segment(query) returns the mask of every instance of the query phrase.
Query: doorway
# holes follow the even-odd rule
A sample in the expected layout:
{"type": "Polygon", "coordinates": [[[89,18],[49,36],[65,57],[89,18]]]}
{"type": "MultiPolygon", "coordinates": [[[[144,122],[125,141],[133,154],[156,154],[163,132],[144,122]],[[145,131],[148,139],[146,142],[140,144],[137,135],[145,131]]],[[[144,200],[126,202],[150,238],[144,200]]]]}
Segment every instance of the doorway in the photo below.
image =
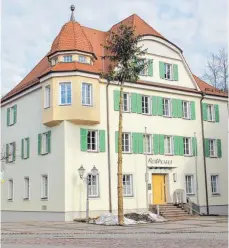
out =
{"type": "Polygon", "coordinates": [[[153,200],[153,204],[164,204],[166,203],[165,188],[165,175],[163,174],[152,174],[152,187],[153,193],[152,191],[153,200]]]}

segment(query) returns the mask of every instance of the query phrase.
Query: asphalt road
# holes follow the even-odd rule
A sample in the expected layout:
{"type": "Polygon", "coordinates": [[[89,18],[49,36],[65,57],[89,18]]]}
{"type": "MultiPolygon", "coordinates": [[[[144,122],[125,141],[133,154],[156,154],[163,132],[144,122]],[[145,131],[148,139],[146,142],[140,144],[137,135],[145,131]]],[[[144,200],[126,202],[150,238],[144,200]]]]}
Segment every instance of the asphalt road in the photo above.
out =
{"type": "Polygon", "coordinates": [[[47,222],[37,223],[33,222],[29,223],[2,223],[2,248],[48,248],[69,247],[80,248],[113,248],[117,247],[124,248],[147,247],[168,248],[197,248],[201,247],[214,248],[228,247],[228,219],[225,217],[199,217],[194,219],[162,223],[144,224],[132,226],[126,226],[122,227],[116,226],[101,226],[89,224],[77,223],[63,223],[47,222]]]}

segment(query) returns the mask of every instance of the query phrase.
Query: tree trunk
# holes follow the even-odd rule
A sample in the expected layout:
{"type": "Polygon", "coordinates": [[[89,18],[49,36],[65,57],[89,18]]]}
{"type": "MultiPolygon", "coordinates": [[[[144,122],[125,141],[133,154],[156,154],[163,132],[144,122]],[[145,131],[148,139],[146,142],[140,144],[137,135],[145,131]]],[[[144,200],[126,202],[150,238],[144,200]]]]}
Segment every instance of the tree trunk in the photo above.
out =
{"type": "Polygon", "coordinates": [[[123,120],[122,116],[123,108],[123,84],[121,81],[120,92],[119,113],[119,121],[118,140],[118,219],[119,225],[123,225],[124,223],[123,200],[123,184],[122,165],[122,128],[123,130],[122,124],[123,120]]]}

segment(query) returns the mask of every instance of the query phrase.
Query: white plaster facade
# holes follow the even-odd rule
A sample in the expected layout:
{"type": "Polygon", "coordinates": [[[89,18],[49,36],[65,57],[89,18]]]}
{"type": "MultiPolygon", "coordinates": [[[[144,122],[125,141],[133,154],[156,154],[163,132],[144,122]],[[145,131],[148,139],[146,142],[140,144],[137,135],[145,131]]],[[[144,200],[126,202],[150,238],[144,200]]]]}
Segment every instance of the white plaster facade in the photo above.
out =
{"type": "MultiPolygon", "coordinates": [[[[90,216],[95,216],[101,213],[109,211],[109,186],[108,159],[107,150],[110,143],[111,187],[112,211],[117,212],[117,153],[115,153],[115,133],[118,129],[118,111],[114,111],[113,91],[118,88],[114,83],[108,87],[109,105],[106,104],[106,83],[100,82],[100,124],[90,126],[78,125],[65,121],[54,127],[48,128],[42,124],[42,92],[40,88],[22,96],[13,98],[2,105],[1,117],[2,125],[2,146],[12,141],[16,142],[17,151],[16,162],[4,164],[4,177],[5,181],[2,185],[2,221],[43,220],[70,221],[76,218],[85,216],[86,204],[86,184],[79,178],[78,169],[82,164],[88,173],[95,164],[99,171],[99,197],[90,198],[90,216]],[[106,130],[106,153],[82,152],[80,148],[80,128],[85,128],[99,130],[106,130]],[[37,135],[48,130],[52,130],[51,143],[51,153],[44,156],[37,156],[37,135]],[[6,124],[6,109],[17,103],[17,123],[9,128],[6,124]],[[26,160],[21,160],[21,139],[25,137],[30,137],[30,158],[26,160]],[[47,174],[49,179],[48,200],[41,200],[41,174],[47,174]],[[23,200],[24,186],[24,176],[30,176],[30,200],[23,200]],[[13,201],[7,201],[9,177],[14,179],[14,196],[13,201]],[[107,141],[107,106],[109,111],[109,125],[110,139],[107,141]],[[48,207],[45,211],[43,206],[48,207]]],[[[143,132],[147,126],[147,133],[174,135],[193,137],[195,131],[197,139],[198,155],[195,163],[195,157],[156,155],[148,155],[148,159],[171,159],[173,164],[166,166],[171,168],[152,169],[149,163],[149,185],[151,182],[153,173],[166,174],[166,202],[172,202],[174,189],[185,189],[185,175],[191,174],[198,178],[198,187],[190,199],[200,206],[201,213],[206,213],[206,200],[202,135],[201,122],[201,94],[140,84],[133,84],[127,83],[124,91],[147,95],[181,99],[195,102],[196,120],[185,120],[181,118],[171,118],[133,113],[124,113],[123,122],[123,132],[143,132]],[[177,181],[173,182],[173,173],[177,173],[177,181]]],[[[203,102],[219,105],[220,115],[220,123],[214,123],[204,122],[204,137],[222,139],[222,158],[206,158],[208,194],[210,214],[227,214],[228,200],[228,171],[227,123],[228,119],[227,98],[206,96],[203,102]],[[219,182],[220,194],[216,196],[211,195],[210,174],[219,174],[219,182]]],[[[148,48],[147,58],[152,58],[154,66],[153,77],[141,77],[142,80],[199,90],[180,51],[170,44],[156,38],[148,39],[144,41],[144,48],[148,48]],[[159,61],[178,64],[179,70],[179,81],[162,80],[159,76],[159,61]]],[[[123,154],[123,173],[133,174],[133,197],[124,197],[124,205],[125,211],[140,211],[146,209],[145,162],[145,154],[123,154]]],[[[153,197],[152,190],[148,190],[149,203],[152,203],[153,197]]]]}

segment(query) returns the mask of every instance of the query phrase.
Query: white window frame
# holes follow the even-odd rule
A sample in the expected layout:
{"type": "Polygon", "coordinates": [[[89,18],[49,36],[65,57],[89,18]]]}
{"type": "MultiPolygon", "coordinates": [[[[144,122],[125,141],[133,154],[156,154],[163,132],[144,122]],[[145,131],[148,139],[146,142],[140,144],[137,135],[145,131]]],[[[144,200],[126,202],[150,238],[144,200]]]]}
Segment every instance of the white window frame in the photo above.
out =
{"type": "Polygon", "coordinates": [[[173,137],[169,135],[165,135],[164,138],[164,154],[167,155],[173,155],[173,137]],[[168,151],[168,147],[169,147],[167,142],[167,138],[171,139],[170,140],[170,152],[168,151]]]}
{"type": "Polygon", "coordinates": [[[191,156],[192,154],[192,149],[191,138],[189,137],[185,137],[183,138],[184,148],[184,156],[191,156]],[[190,153],[186,153],[187,149],[189,152],[190,153]],[[187,147],[188,145],[188,149],[187,147]]]}
{"type": "Polygon", "coordinates": [[[98,130],[88,130],[87,137],[87,151],[93,152],[97,152],[99,147],[99,134],[98,130]],[[92,135],[90,138],[90,144],[88,141],[88,137],[89,133],[93,133],[91,132],[95,132],[95,144],[94,142],[95,146],[95,149],[92,149],[92,144],[93,146],[92,139],[92,135]]]}
{"type": "Polygon", "coordinates": [[[168,80],[172,80],[173,78],[173,68],[172,64],[166,63],[164,63],[164,69],[165,75],[164,73],[164,78],[168,80]],[[170,67],[170,77],[168,77],[168,67],[170,67]]]}
{"type": "Polygon", "coordinates": [[[23,153],[23,159],[27,159],[29,154],[28,153],[28,138],[24,138],[23,141],[24,139],[23,144],[24,148],[23,146],[24,155],[23,153]]]}
{"type": "Polygon", "coordinates": [[[151,104],[149,103],[151,103],[151,99],[150,96],[143,95],[142,98],[142,113],[148,115],[150,115],[151,104]],[[146,101],[144,100],[148,99],[148,108],[146,108],[146,101]]]}
{"type": "Polygon", "coordinates": [[[72,103],[72,83],[70,82],[59,82],[59,105],[63,106],[67,105],[71,105],[72,103]],[[67,88],[67,86],[65,86],[65,102],[62,103],[62,98],[61,91],[62,85],[70,85],[70,102],[67,102],[68,98],[68,91],[66,90],[67,88]]]}
{"type": "Polygon", "coordinates": [[[72,55],[64,55],[63,57],[63,61],[67,63],[70,62],[74,61],[73,60],[72,55]]]}
{"type": "Polygon", "coordinates": [[[79,55],[78,58],[78,62],[81,63],[87,64],[87,57],[83,55],[79,55]],[[82,58],[83,58],[83,59],[82,60],[82,58]]]}
{"type": "Polygon", "coordinates": [[[182,117],[185,119],[191,119],[191,113],[190,102],[188,101],[182,101],[182,117]],[[184,105],[187,104],[187,111],[187,115],[185,115],[186,112],[184,111],[185,109],[184,105]]]}
{"type": "Polygon", "coordinates": [[[14,182],[13,178],[9,178],[8,181],[8,201],[13,201],[14,199],[14,182]]]}
{"type": "Polygon", "coordinates": [[[131,93],[123,92],[123,112],[130,112],[131,107],[130,94],[131,93]],[[127,102],[126,107],[127,105],[127,110],[124,109],[125,104],[124,99],[124,95],[128,96],[127,97],[127,101],[126,99],[127,102]]]}
{"type": "Polygon", "coordinates": [[[94,198],[99,197],[99,175],[97,174],[98,175],[93,175],[89,173],[88,176],[88,195],[90,198],[94,198]],[[97,184],[91,185],[93,184],[89,184],[89,177],[91,177],[95,178],[95,181],[92,181],[96,183],[97,184]]]}
{"type": "Polygon", "coordinates": [[[85,106],[93,106],[93,89],[92,84],[84,82],[82,84],[81,96],[82,98],[82,105],[85,106]],[[87,88],[88,86],[90,90],[89,93],[89,97],[86,96],[86,88],[87,88]],[[90,99],[90,102],[87,102],[88,99],[90,99]],[[85,89],[84,87],[85,87],[86,87],[85,89]]]}
{"type": "Polygon", "coordinates": [[[123,188],[123,197],[132,197],[134,196],[133,187],[133,175],[131,174],[125,174],[127,173],[123,174],[123,180],[122,178],[123,188]],[[126,179],[128,176],[130,180],[128,181],[126,179]],[[124,184],[124,182],[128,182],[128,185],[126,184],[124,184]]]}
{"type": "Polygon", "coordinates": [[[44,133],[42,133],[41,136],[41,154],[47,154],[48,152],[48,132],[44,133]]]}
{"type": "Polygon", "coordinates": [[[6,154],[8,158],[7,157],[8,162],[13,162],[14,161],[13,156],[14,153],[16,153],[16,151],[13,151],[16,149],[15,144],[15,142],[12,142],[8,144],[8,154],[6,154]]]}
{"type": "Polygon", "coordinates": [[[152,154],[152,135],[150,134],[146,134],[147,142],[147,146],[146,148],[145,145],[145,135],[144,133],[143,140],[144,154],[152,154]],[[147,147],[147,151],[146,150],[147,147]]]}
{"type": "Polygon", "coordinates": [[[46,85],[45,87],[44,94],[44,107],[45,109],[50,108],[51,102],[51,89],[50,85],[46,85]]]}
{"type": "Polygon", "coordinates": [[[143,61],[144,66],[145,65],[142,71],[140,71],[139,75],[142,76],[148,76],[148,60],[146,59],[139,59],[141,60],[138,62],[142,63],[140,61],[143,61]]]}
{"type": "Polygon", "coordinates": [[[217,153],[218,155],[217,150],[217,140],[215,139],[209,139],[209,156],[212,157],[217,157],[217,153]],[[213,149],[211,149],[211,142],[213,142],[213,149]],[[211,151],[215,152],[213,153],[215,154],[211,154],[211,151]]]}
{"type": "Polygon", "coordinates": [[[219,195],[220,194],[219,185],[219,175],[217,174],[212,174],[210,175],[211,181],[211,189],[212,195],[219,195]],[[215,184],[216,191],[214,193],[213,190],[213,181],[215,184]],[[217,178],[216,179],[215,183],[213,180],[213,177],[217,178]]]}
{"type": "Polygon", "coordinates": [[[166,117],[171,117],[171,99],[169,98],[164,98],[161,100],[163,100],[162,104],[163,112],[163,116],[166,117]],[[168,101],[168,110],[168,114],[166,114],[167,111],[164,110],[165,106],[166,106],[165,101],[168,101]]]}
{"type": "Polygon", "coordinates": [[[214,105],[212,104],[207,104],[207,118],[209,122],[214,122],[215,120],[215,114],[214,105]],[[212,111],[212,119],[208,118],[210,117],[210,110],[209,109],[213,110],[212,111]]]}
{"type": "Polygon", "coordinates": [[[30,198],[30,178],[28,177],[24,177],[24,200],[29,200],[30,198]]]}
{"type": "Polygon", "coordinates": [[[193,174],[186,174],[185,177],[185,187],[186,195],[195,195],[195,185],[194,182],[195,184],[195,179],[193,174]],[[190,177],[191,181],[190,179],[191,185],[191,192],[187,192],[187,184],[188,180],[187,182],[187,177],[190,177]]]}
{"type": "Polygon", "coordinates": [[[48,200],[49,196],[49,179],[48,174],[42,174],[41,177],[41,200],[48,200]],[[47,180],[46,184],[44,180],[45,177],[47,180]],[[47,189],[44,188],[47,186],[47,189]]]}
{"type": "Polygon", "coordinates": [[[123,132],[122,135],[122,152],[125,153],[130,153],[131,151],[131,133],[125,132],[123,132]],[[126,150],[126,146],[124,144],[125,142],[123,141],[127,140],[126,137],[128,137],[129,143],[128,150],[126,150]]]}

